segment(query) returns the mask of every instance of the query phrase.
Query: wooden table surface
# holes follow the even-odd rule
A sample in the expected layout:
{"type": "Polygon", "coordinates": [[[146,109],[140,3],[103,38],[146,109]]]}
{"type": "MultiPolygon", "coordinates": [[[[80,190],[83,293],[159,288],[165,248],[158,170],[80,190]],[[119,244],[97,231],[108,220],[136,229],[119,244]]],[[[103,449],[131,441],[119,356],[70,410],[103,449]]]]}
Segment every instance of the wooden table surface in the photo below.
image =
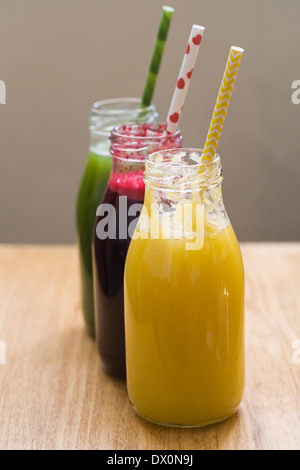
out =
{"type": "Polygon", "coordinates": [[[22,246],[0,245],[0,359],[3,363],[6,349],[6,364],[0,364],[0,449],[96,449],[125,450],[142,449],[168,450],[221,449],[300,449],[300,343],[293,343],[300,338],[300,243],[275,244],[242,244],[246,275],[246,338],[247,382],[245,395],[240,409],[237,414],[222,423],[203,428],[191,429],[167,428],[148,423],[135,414],[127,398],[126,385],[105,375],[101,368],[94,341],[85,333],[80,307],[77,251],[74,246],[22,246]]]}

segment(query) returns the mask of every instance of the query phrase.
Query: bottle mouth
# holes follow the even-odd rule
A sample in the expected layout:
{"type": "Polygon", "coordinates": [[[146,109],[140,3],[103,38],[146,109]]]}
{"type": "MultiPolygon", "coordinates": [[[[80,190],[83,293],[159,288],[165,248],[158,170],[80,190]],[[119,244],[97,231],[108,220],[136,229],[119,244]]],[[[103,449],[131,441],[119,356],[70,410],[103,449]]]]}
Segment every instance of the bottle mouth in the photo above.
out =
{"type": "Polygon", "coordinates": [[[150,111],[155,112],[155,108],[154,104],[150,104],[150,105],[146,107],[141,107],[141,98],[132,98],[115,98],[98,101],[94,103],[91,108],[91,113],[100,116],[114,115],[117,116],[122,115],[126,115],[129,113],[136,113],[139,111],[144,111],[148,112],[150,111]]]}
{"type": "Polygon", "coordinates": [[[155,124],[151,123],[143,123],[135,122],[121,125],[116,127],[112,130],[112,137],[116,136],[115,137],[133,142],[158,141],[165,143],[175,139],[180,136],[181,132],[179,128],[177,129],[175,133],[171,134],[165,132],[165,123],[160,122],[155,124]]]}
{"type": "Polygon", "coordinates": [[[110,150],[113,157],[130,160],[144,159],[151,153],[171,148],[179,148],[182,140],[180,128],[173,134],[169,134],[165,132],[165,123],[129,123],[127,124],[123,124],[113,129],[111,135],[111,145],[110,150]]]}
{"type": "Polygon", "coordinates": [[[123,123],[132,122],[156,122],[158,115],[154,104],[152,104],[147,107],[141,107],[141,98],[114,98],[96,102],[91,106],[89,121],[89,127],[92,134],[96,137],[101,137],[108,138],[113,128],[123,123]]]}
{"type": "Polygon", "coordinates": [[[165,188],[177,190],[185,190],[190,187],[205,187],[220,184],[222,181],[222,169],[220,156],[217,153],[212,161],[202,161],[201,158],[203,153],[203,149],[195,148],[182,148],[178,149],[172,149],[160,150],[150,154],[147,158],[145,164],[145,182],[149,184],[165,188]]]}

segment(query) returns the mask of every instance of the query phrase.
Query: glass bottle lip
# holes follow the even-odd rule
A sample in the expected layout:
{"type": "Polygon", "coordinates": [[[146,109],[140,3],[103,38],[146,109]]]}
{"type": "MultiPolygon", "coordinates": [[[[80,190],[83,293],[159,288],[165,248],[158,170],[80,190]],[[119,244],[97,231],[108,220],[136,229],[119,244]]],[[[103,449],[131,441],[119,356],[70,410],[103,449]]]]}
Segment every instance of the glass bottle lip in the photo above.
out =
{"type": "Polygon", "coordinates": [[[125,122],[156,122],[158,115],[155,105],[152,103],[146,107],[141,107],[141,98],[134,98],[128,97],[126,98],[117,98],[107,99],[95,102],[90,108],[89,127],[91,134],[96,137],[103,138],[109,137],[112,129],[117,126],[125,122]]]}
{"type": "Polygon", "coordinates": [[[201,157],[204,149],[198,148],[182,148],[178,149],[169,149],[157,151],[150,154],[147,158],[145,164],[145,182],[157,186],[176,189],[185,188],[191,186],[196,187],[216,185],[221,183],[223,178],[222,173],[221,158],[219,154],[216,154],[213,160],[201,162],[201,157]]]}
{"type": "Polygon", "coordinates": [[[110,152],[113,157],[128,160],[144,160],[150,153],[169,148],[180,148],[182,137],[179,127],[174,134],[165,133],[165,123],[127,123],[114,128],[111,133],[111,141],[110,152]]]}
{"type": "Polygon", "coordinates": [[[146,107],[141,107],[141,99],[134,97],[126,97],[124,98],[114,98],[102,100],[93,103],[91,107],[91,112],[100,116],[115,115],[125,115],[131,112],[136,113],[140,109],[144,111],[151,111],[155,112],[156,109],[153,103],[146,107]]]}
{"type": "Polygon", "coordinates": [[[181,135],[181,130],[178,128],[173,134],[165,133],[165,122],[151,123],[142,123],[136,122],[132,123],[122,124],[113,128],[111,135],[112,139],[114,137],[128,140],[129,141],[136,141],[138,137],[140,142],[151,141],[159,141],[165,139],[174,140],[181,135]]]}

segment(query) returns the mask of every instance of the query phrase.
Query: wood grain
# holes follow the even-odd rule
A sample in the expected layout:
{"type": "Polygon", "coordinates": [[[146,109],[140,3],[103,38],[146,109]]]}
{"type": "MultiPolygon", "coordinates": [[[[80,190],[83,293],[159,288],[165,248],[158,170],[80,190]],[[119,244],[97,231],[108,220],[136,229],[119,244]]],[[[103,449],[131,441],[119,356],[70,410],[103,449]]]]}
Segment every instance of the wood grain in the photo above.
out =
{"type": "Polygon", "coordinates": [[[244,399],[238,413],[225,422],[201,429],[178,429],[162,427],[148,423],[136,416],[128,401],[125,384],[107,377],[102,371],[94,342],[85,332],[81,315],[79,299],[78,262],[75,246],[0,246],[0,340],[6,343],[6,365],[0,365],[0,449],[153,449],[157,450],[204,449],[300,449],[300,364],[294,364],[292,343],[300,337],[300,244],[243,244],[242,248],[246,271],[247,385],[244,399]]]}

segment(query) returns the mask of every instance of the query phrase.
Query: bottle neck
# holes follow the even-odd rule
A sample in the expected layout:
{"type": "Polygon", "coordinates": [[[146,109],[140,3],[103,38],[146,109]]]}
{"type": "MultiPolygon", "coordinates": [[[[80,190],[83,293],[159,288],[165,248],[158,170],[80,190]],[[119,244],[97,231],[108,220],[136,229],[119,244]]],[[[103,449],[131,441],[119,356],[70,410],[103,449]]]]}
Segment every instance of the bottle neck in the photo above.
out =
{"type": "Polygon", "coordinates": [[[108,184],[111,191],[118,194],[120,196],[127,196],[129,200],[134,200],[139,202],[143,202],[145,193],[144,173],[145,167],[145,159],[138,158],[132,158],[128,159],[124,158],[120,158],[113,154],[112,159],[112,165],[108,184]]]}
{"type": "Polygon", "coordinates": [[[164,124],[137,124],[124,124],[114,129],[111,134],[111,140],[110,153],[112,157],[112,167],[109,182],[109,186],[113,191],[139,201],[143,201],[145,186],[144,180],[145,162],[146,158],[150,153],[162,148],[176,148],[180,147],[182,138],[179,129],[175,134],[169,135],[165,135],[164,130],[164,124]]]}
{"type": "Polygon", "coordinates": [[[226,227],[229,222],[223,202],[221,184],[223,179],[221,161],[218,155],[212,162],[201,163],[202,151],[197,151],[193,149],[179,149],[153,153],[146,162],[145,179],[146,188],[145,197],[145,206],[147,213],[157,214],[157,221],[162,221],[168,217],[173,218],[173,226],[180,226],[184,210],[191,211],[189,218],[193,221],[197,209],[202,214],[206,226],[210,226],[214,231],[218,231],[226,227]]]}
{"type": "Polygon", "coordinates": [[[171,188],[163,188],[146,182],[145,189],[145,195],[144,204],[149,214],[154,211],[160,214],[160,218],[167,217],[173,217],[179,219],[180,211],[184,211],[186,206],[193,210],[198,206],[203,212],[206,223],[219,228],[228,226],[228,219],[223,200],[221,182],[208,185],[187,187],[183,189],[171,188]]]}

